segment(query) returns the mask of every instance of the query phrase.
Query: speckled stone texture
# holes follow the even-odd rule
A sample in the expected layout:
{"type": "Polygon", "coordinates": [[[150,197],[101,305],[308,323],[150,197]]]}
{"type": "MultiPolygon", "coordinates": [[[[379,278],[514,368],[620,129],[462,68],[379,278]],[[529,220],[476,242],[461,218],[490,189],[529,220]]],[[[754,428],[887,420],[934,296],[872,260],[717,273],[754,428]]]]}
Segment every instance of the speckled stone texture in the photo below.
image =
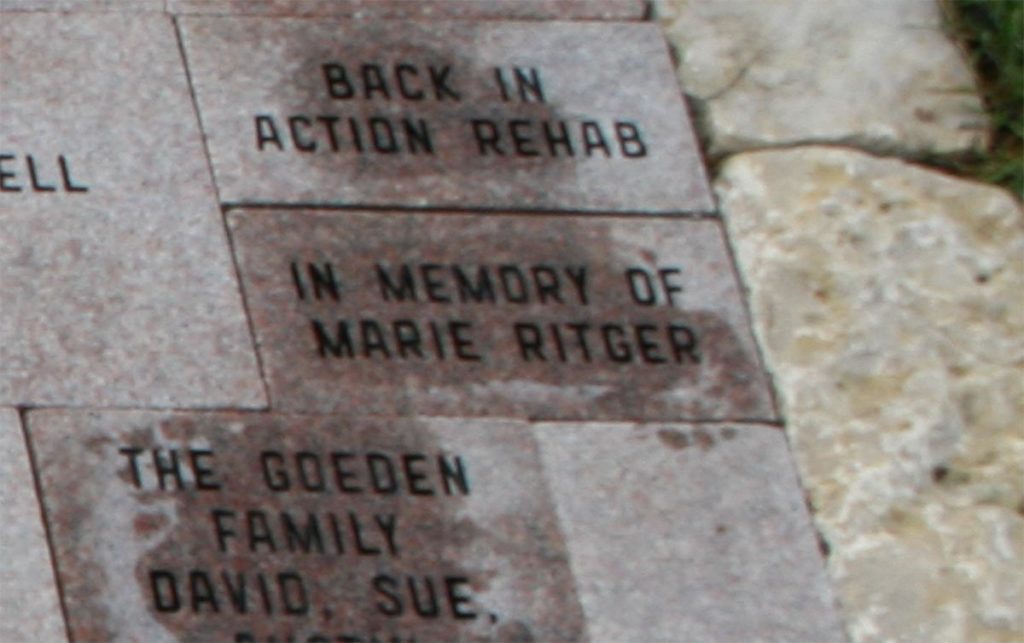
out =
{"type": "Polygon", "coordinates": [[[1024,433],[1024,212],[1008,193],[891,160],[881,160],[850,150],[813,148],[738,155],[727,161],[716,185],[750,298],[755,326],[780,391],[792,444],[821,529],[832,550],[829,563],[854,641],[1015,641],[1024,636],[1024,433]]]}
{"type": "Polygon", "coordinates": [[[39,506],[22,431],[17,413],[12,409],[0,408],[0,485],[4,486],[3,500],[0,504],[0,640],[12,643],[35,641],[57,642],[66,640],[65,633],[39,506]]]}
{"type": "Polygon", "coordinates": [[[229,214],[229,225],[274,409],[441,415],[491,415],[554,419],[772,419],[774,415],[769,389],[749,329],[719,222],[693,220],[489,215],[240,210],[229,214]]]}
{"type": "Polygon", "coordinates": [[[344,635],[383,640],[577,641],[586,639],[563,542],[541,473],[538,450],[526,426],[507,421],[422,421],[244,414],[39,411],[27,417],[72,635],[75,640],[201,641],[340,640],[344,635]],[[170,450],[175,449],[179,469],[174,468],[170,450]]]}
{"type": "Polygon", "coordinates": [[[592,641],[623,641],[805,641],[842,643],[845,639],[783,432],[770,426],[700,425],[561,424],[542,424],[535,428],[552,492],[569,548],[571,561],[592,641]]]}
{"type": "Polygon", "coordinates": [[[633,20],[643,18],[646,8],[646,0],[167,0],[170,12],[184,14],[229,14],[356,17],[362,19],[378,18],[427,19],[444,18],[467,19],[594,19],[633,20]]]}
{"type": "Polygon", "coordinates": [[[704,129],[714,156],[753,148],[810,143],[841,143],[878,151],[916,154],[982,150],[986,136],[984,110],[974,91],[972,76],[961,54],[944,34],[937,0],[656,0],[656,11],[680,57],[678,72],[683,85],[703,112],[704,129]]]}
{"type": "Polygon", "coordinates": [[[0,22],[0,155],[0,404],[198,406],[258,406],[265,403],[256,362],[172,26],[167,16],[9,13],[0,22]],[[113,41],[96,34],[118,34],[113,41]]]}
{"type": "Polygon", "coordinates": [[[0,0],[0,11],[112,11],[135,12],[159,12],[165,9],[165,0],[0,0]]]}
{"type": "Polygon", "coordinates": [[[635,23],[411,22],[185,17],[180,19],[188,63],[222,201],[230,203],[271,203],[553,210],[688,212],[713,208],[701,159],[659,29],[654,25],[635,23]]]}

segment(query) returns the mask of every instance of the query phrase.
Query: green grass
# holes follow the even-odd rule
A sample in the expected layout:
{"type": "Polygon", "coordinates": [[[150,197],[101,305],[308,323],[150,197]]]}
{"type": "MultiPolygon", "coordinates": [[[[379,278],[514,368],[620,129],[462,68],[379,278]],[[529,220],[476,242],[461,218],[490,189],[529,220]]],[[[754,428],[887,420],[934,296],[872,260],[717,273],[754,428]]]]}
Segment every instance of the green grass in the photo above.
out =
{"type": "Polygon", "coordinates": [[[962,163],[959,169],[983,180],[1007,187],[1020,197],[1024,197],[1024,0],[946,0],[945,5],[948,26],[951,32],[964,46],[977,73],[981,93],[993,127],[991,146],[985,156],[962,163]]]}

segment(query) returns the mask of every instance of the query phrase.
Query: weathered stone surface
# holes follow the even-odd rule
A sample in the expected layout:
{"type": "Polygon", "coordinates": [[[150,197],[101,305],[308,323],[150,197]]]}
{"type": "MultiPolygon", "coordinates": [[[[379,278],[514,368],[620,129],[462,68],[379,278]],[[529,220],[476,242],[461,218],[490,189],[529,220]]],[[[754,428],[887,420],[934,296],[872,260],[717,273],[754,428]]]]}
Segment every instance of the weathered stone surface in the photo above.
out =
{"type": "Polygon", "coordinates": [[[944,36],[936,0],[877,0],[826,2],[799,0],[727,0],[708,2],[697,0],[656,0],[656,7],[670,39],[682,55],[678,71],[686,91],[699,101],[713,154],[719,155],[752,148],[813,142],[848,142],[871,150],[895,150],[908,153],[960,151],[983,147],[985,125],[982,106],[973,90],[973,79],[957,48],[944,36]]]}
{"type": "Polygon", "coordinates": [[[50,561],[38,500],[18,416],[13,409],[0,408],[0,483],[4,490],[0,511],[0,616],[0,640],[12,642],[29,641],[66,641],[64,626],[50,561]]]}
{"type": "Polygon", "coordinates": [[[577,641],[586,637],[564,545],[543,479],[538,452],[527,426],[508,421],[422,421],[244,414],[40,411],[28,417],[72,637],[76,640],[207,641],[332,640],[376,637],[380,640],[577,641]],[[175,476],[170,449],[176,449],[181,480],[175,476]]]}
{"type": "Polygon", "coordinates": [[[1007,193],[901,163],[836,149],[806,148],[790,151],[738,155],[727,162],[716,185],[750,295],[757,330],[781,394],[791,439],[822,530],[832,547],[830,565],[854,640],[1016,641],[1024,632],[1024,448],[1024,229],[1024,214],[1007,193]]]}
{"type": "Polygon", "coordinates": [[[0,402],[14,404],[198,406],[263,405],[263,392],[234,274],[170,18],[101,14],[9,13],[0,22],[0,299],[0,402]],[[117,46],[96,35],[117,33],[117,46]]]}
{"type": "Polygon", "coordinates": [[[187,57],[222,201],[237,204],[267,203],[614,211],[703,212],[713,207],[700,156],[674,80],[663,38],[655,25],[633,23],[407,22],[185,17],[181,21],[187,57]]]}
{"type": "Polygon", "coordinates": [[[590,634],[597,641],[844,641],[844,637],[815,537],[783,433],[771,426],[558,424],[539,425],[535,430],[566,539],[590,634]]]}
{"type": "Polygon", "coordinates": [[[164,0],[0,0],[0,11],[128,11],[132,12],[161,11],[165,9],[164,0]]]}
{"type": "Polygon", "coordinates": [[[491,214],[479,215],[243,210],[229,214],[229,225],[274,409],[468,416],[491,415],[554,419],[774,418],[769,389],[752,340],[719,221],[560,216],[555,226],[549,218],[491,214]]]}
{"type": "Polygon", "coordinates": [[[228,14],[355,17],[362,19],[376,18],[423,19],[450,18],[471,19],[598,19],[635,20],[643,17],[646,6],[645,0],[168,0],[169,11],[181,14],[228,14]]]}

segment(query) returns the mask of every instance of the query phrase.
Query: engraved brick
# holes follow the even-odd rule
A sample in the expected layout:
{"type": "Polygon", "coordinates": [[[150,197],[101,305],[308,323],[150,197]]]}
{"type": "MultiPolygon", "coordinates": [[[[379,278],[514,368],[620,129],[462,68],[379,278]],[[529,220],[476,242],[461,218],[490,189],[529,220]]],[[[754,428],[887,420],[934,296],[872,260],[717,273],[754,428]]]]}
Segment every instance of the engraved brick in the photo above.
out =
{"type": "Polygon", "coordinates": [[[259,406],[265,402],[255,359],[171,20],[157,15],[9,13],[0,20],[0,292],[0,403],[17,404],[197,406],[259,406]],[[116,46],[96,34],[117,34],[116,46]]]}
{"type": "Polygon", "coordinates": [[[575,594],[563,543],[540,471],[539,454],[527,427],[510,421],[426,421],[248,414],[39,411],[28,418],[72,636],[76,640],[201,641],[369,640],[406,641],[575,641],[584,638],[582,616],[575,594]]]}
{"type": "Polygon", "coordinates": [[[406,22],[187,17],[180,19],[187,56],[221,199],[230,203],[275,203],[552,210],[690,212],[713,208],[702,162],[658,27],[639,23],[406,22]]]}
{"type": "Polygon", "coordinates": [[[273,406],[277,409],[465,416],[492,415],[556,419],[761,419],[774,417],[769,390],[749,329],[719,222],[666,219],[445,214],[240,210],[229,213],[230,228],[273,406]]]}

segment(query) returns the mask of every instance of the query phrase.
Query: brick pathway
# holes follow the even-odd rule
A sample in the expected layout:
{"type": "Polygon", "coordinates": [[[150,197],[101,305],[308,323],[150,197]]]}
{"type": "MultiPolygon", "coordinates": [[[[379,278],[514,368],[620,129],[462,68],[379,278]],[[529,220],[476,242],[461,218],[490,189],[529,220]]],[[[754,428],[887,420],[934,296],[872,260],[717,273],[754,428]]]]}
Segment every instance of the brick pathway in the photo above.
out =
{"type": "Polygon", "coordinates": [[[984,142],[975,96],[944,90],[969,78],[949,43],[936,36],[934,5],[916,0],[831,8],[860,15],[830,21],[815,4],[609,0],[153,0],[0,0],[0,476],[6,489],[0,521],[0,640],[412,641],[483,640],[1007,640],[1023,630],[1021,562],[1021,317],[1021,211],[1011,196],[906,163],[927,154],[955,154],[984,142]],[[875,19],[879,32],[860,29],[856,18],[875,19]]]}

